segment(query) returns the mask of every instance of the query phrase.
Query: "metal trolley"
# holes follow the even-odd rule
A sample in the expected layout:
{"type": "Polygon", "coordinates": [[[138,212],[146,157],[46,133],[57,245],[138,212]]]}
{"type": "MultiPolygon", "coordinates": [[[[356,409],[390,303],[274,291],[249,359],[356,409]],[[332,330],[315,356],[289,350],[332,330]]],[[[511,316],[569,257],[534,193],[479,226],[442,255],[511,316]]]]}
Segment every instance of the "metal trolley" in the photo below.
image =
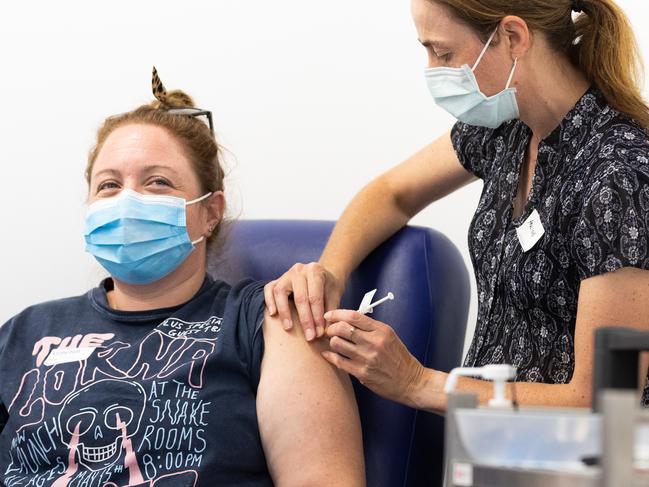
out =
{"type": "Polygon", "coordinates": [[[455,393],[449,395],[446,422],[445,474],[444,487],[508,487],[513,486],[536,487],[624,487],[649,486],[649,410],[641,408],[637,393],[639,351],[649,350],[649,334],[622,328],[605,328],[598,330],[596,337],[592,409],[528,408],[503,410],[478,407],[476,395],[455,393]]]}

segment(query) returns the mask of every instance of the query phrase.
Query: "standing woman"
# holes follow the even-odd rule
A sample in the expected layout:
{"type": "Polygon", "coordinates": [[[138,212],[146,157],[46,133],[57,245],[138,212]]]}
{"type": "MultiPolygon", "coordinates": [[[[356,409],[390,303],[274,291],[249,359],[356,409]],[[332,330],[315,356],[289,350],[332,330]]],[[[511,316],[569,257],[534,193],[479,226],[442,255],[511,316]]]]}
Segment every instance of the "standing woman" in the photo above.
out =
{"type": "MultiPolygon", "coordinates": [[[[469,230],[469,247],[477,281],[479,301],[477,327],[464,365],[473,366],[506,362],[518,367],[518,399],[523,405],[586,406],[591,402],[593,331],[603,325],[622,325],[649,330],[649,108],[640,95],[638,50],[627,18],[613,0],[412,0],[412,12],[420,40],[428,52],[427,84],[436,103],[459,119],[450,131],[396,167],[370,182],[351,202],[340,219],[318,264],[298,265],[265,287],[265,299],[271,312],[277,312],[289,329],[288,296],[293,295],[307,339],[329,335],[331,350],[323,353],[327,360],[355,376],[376,393],[409,406],[439,412],[445,410],[444,372],[424,368],[408,351],[389,326],[352,311],[335,310],[350,272],[375,248],[429,204],[478,179],[484,180],[483,192],[469,230]]],[[[474,392],[484,401],[491,390],[485,381],[461,379],[459,389],[474,392]]]]}

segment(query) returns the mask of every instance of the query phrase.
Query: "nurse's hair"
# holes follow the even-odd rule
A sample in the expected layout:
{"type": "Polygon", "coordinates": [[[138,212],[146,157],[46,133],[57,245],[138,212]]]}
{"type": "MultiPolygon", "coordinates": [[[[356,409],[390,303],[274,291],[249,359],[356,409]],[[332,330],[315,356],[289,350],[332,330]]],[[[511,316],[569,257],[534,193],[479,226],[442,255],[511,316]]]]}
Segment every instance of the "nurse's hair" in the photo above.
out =
{"type": "Polygon", "coordinates": [[[522,18],[531,30],[542,33],[554,51],[566,54],[577,67],[582,71],[589,81],[597,86],[611,106],[620,112],[627,114],[649,130],[649,107],[641,96],[642,63],[636,41],[628,19],[620,7],[610,0],[430,0],[448,7],[455,17],[471,26],[485,42],[504,16],[513,15],[522,18]],[[573,11],[578,12],[573,21],[573,11]]]}
{"type": "MultiPolygon", "coordinates": [[[[201,186],[201,195],[211,192],[224,191],[224,173],[221,162],[221,148],[217,142],[211,129],[203,117],[182,115],[183,111],[178,114],[178,110],[174,113],[174,109],[187,109],[195,108],[195,103],[189,95],[180,90],[166,91],[160,81],[154,67],[153,82],[153,92],[156,99],[148,104],[140,106],[132,111],[109,117],[104,121],[97,133],[96,143],[89,153],[85,174],[86,181],[90,187],[93,166],[100,151],[109,135],[117,128],[130,124],[145,124],[154,125],[165,129],[181,143],[201,186]]],[[[217,235],[220,225],[212,233],[208,241],[217,235]]]]}

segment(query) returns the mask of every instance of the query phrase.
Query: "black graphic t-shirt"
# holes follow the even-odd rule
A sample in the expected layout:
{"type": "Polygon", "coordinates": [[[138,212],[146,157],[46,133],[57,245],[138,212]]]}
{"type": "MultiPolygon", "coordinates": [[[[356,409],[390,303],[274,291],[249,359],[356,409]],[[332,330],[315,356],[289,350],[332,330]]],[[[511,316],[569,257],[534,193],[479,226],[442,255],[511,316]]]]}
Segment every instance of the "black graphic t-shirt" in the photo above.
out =
{"type": "MultiPolygon", "coordinates": [[[[476,276],[479,304],[475,334],[465,361],[467,366],[480,366],[492,363],[510,363],[518,367],[518,380],[531,382],[566,383],[571,380],[574,367],[574,333],[581,280],[625,267],[649,269],[649,139],[641,126],[609,106],[597,89],[591,88],[550,135],[540,142],[531,193],[520,217],[513,219],[513,202],[518,189],[519,175],[532,131],[520,120],[505,123],[495,130],[456,123],[450,135],[461,165],[484,181],[483,192],[469,230],[469,248],[476,276]],[[517,227],[528,225],[535,209],[540,217],[544,233],[531,249],[524,253],[517,234],[517,227]]],[[[537,239],[542,233],[540,227],[532,225],[537,239]]]]}
{"type": "Polygon", "coordinates": [[[262,285],[249,281],[230,286],[207,278],[193,299],[178,307],[143,312],[119,312],[108,307],[105,291],[113,285],[110,278],[83,296],[46,303],[26,309],[0,328],[0,420],[5,423],[0,436],[0,479],[5,486],[105,487],[132,486],[272,486],[260,440],[255,403],[263,349],[262,325],[264,305],[262,285]]]}

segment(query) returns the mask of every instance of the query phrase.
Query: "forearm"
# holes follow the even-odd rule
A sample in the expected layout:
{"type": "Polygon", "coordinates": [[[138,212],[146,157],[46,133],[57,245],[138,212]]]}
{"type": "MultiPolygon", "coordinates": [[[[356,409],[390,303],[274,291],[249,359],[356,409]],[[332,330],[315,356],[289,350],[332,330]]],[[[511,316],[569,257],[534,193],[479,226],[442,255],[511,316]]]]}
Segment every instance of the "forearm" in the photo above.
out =
{"type": "Polygon", "coordinates": [[[349,204],[339,219],[325,248],[319,262],[342,282],[346,281],[350,274],[368,254],[407,223],[411,217],[398,207],[397,200],[391,192],[388,180],[385,175],[379,177],[368,184],[349,204]]]}
{"type": "Polygon", "coordinates": [[[319,262],[343,282],[349,275],[368,254],[407,223],[416,214],[431,203],[440,199],[477,178],[464,169],[458,160],[451,142],[450,133],[446,133],[401,163],[380,176],[367,185],[350,203],[339,220],[319,262]]]}
{"type": "MultiPolygon", "coordinates": [[[[512,399],[515,386],[516,401],[519,405],[526,406],[581,407],[589,407],[591,403],[590,386],[583,381],[575,381],[565,384],[551,384],[524,382],[508,383],[506,390],[508,398],[512,399]]],[[[423,369],[421,375],[408,392],[408,396],[402,401],[407,405],[414,408],[442,414],[446,411],[447,397],[443,390],[448,374],[432,369],[423,369]]],[[[480,404],[486,404],[493,395],[493,382],[468,378],[459,378],[455,391],[461,392],[476,393],[480,404]]]]}

